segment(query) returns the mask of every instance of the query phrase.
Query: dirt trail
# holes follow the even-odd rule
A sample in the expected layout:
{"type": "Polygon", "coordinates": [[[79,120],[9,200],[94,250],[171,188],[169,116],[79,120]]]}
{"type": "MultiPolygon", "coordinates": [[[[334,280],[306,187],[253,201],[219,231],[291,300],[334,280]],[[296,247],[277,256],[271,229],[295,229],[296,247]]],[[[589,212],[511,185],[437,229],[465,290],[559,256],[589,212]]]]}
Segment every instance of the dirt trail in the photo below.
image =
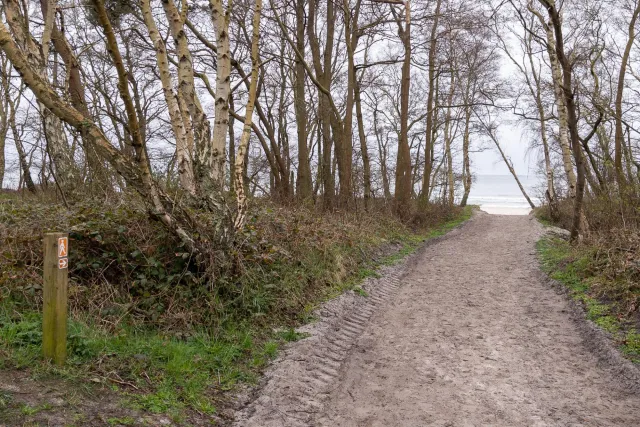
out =
{"type": "Polygon", "coordinates": [[[270,371],[261,395],[238,414],[237,426],[354,426],[378,427],[466,426],[636,426],[640,424],[640,394],[632,391],[634,378],[627,379],[624,388],[620,379],[621,372],[636,372],[618,360],[603,360],[603,351],[594,351],[593,334],[588,325],[574,316],[566,297],[558,293],[541,275],[535,253],[535,243],[542,233],[541,226],[530,217],[481,215],[415,256],[406,267],[393,269],[381,279],[368,284],[372,301],[362,302],[354,296],[343,297],[327,308],[320,322],[310,328],[313,336],[294,345],[270,371]]]}

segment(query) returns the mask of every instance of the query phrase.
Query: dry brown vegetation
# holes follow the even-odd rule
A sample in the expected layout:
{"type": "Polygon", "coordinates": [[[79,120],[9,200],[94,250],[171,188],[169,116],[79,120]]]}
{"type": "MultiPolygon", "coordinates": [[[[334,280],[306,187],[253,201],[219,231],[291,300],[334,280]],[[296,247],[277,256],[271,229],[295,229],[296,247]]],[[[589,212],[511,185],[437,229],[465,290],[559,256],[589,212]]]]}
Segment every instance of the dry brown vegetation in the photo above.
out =
{"type": "MultiPolygon", "coordinates": [[[[576,241],[571,245],[558,239],[543,240],[539,245],[544,266],[552,277],[568,286],[574,298],[582,302],[589,318],[601,327],[609,332],[629,357],[636,362],[640,362],[640,269],[640,212],[637,200],[633,195],[622,200],[611,197],[588,197],[585,201],[585,213],[591,228],[580,241],[576,241]]],[[[569,202],[559,203],[559,216],[555,222],[551,217],[548,206],[537,210],[538,216],[545,221],[566,228],[571,225],[572,209],[569,202]]]]}
{"type": "MultiPolygon", "coordinates": [[[[95,200],[74,203],[70,208],[36,197],[5,196],[0,203],[0,237],[5,243],[0,258],[0,286],[3,297],[24,303],[26,307],[37,309],[40,304],[42,281],[41,232],[49,230],[69,230],[72,250],[70,255],[71,275],[70,303],[72,311],[96,316],[105,327],[114,328],[124,319],[153,324],[160,329],[181,329],[218,323],[231,313],[241,317],[279,313],[294,319],[310,301],[315,301],[330,287],[342,282],[370,260],[380,248],[402,240],[431,226],[451,220],[457,211],[437,204],[415,215],[411,228],[394,219],[384,207],[366,214],[323,212],[308,208],[275,204],[263,199],[251,210],[246,226],[237,233],[234,241],[223,246],[212,242],[207,271],[177,239],[156,221],[150,221],[144,207],[133,197],[123,195],[102,203],[95,200]]],[[[202,222],[208,221],[204,214],[199,214],[202,222]]]]}

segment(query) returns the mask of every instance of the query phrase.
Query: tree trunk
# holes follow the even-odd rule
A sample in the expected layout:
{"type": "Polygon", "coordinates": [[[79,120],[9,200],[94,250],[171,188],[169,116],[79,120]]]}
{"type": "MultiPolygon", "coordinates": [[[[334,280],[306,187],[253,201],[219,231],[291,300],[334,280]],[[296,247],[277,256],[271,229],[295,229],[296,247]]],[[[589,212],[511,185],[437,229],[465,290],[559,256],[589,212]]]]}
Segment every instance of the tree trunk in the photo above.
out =
{"type": "Polygon", "coordinates": [[[210,137],[210,124],[204,112],[200,101],[195,90],[193,62],[186,35],[184,30],[187,10],[185,1],[182,12],[178,10],[173,0],[163,0],[162,3],[169,25],[170,32],[174,40],[178,63],[177,69],[178,79],[178,96],[182,98],[180,102],[186,107],[182,113],[189,114],[194,136],[195,153],[194,174],[197,188],[200,195],[209,196],[214,189],[220,191],[222,187],[213,171],[214,155],[210,137]]]}
{"type": "Polygon", "coordinates": [[[577,174],[575,194],[573,220],[571,232],[571,239],[575,240],[579,238],[581,231],[587,232],[588,226],[582,210],[583,199],[585,186],[585,171],[584,158],[579,139],[578,128],[578,123],[572,83],[572,78],[571,65],[564,51],[564,41],[560,16],[556,8],[554,0],[539,0],[542,5],[546,8],[553,26],[555,34],[556,43],[555,43],[557,58],[562,68],[562,90],[566,104],[567,116],[567,123],[571,138],[571,146],[577,169],[577,174]]]}
{"type": "MultiPolygon", "coordinates": [[[[312,196],[312,186],[311,169],[309,159],[309,152],[307,144],[307,127],[308,123],[307,110],[307,106],[305,96],[305,70],[301,59],[296,55],[294,74],[294,100],[297,130],[298,164],[296,183],[296,188],[297,198],[302,201],[309,200],[312,196]]],[[[296,47],[304,58],[305,46],[304,34],[305,32],[305,0],[296,0],[296,47]]]]}
{"type": "Polygon", "coordinates": [[[27,160],[27,156],[26,154],[19,135],[15,121],[15,111],[11,112],[10,124],[18,157],[21,173],[21,177],[24,184],[29,192],[33,194],[37,194],[37,189],[33,180],[31,176],[30,170],[30,166],[27,160]]]}
{"type": "MultiPolygon", "coordinates": [[[[21,86],[16,94],[11,94],[9,82],[10,70],[4,67],[10,66],[8,62],[2,66],[2,80],[0,83],[3,87],[2,91],[4,96],[0,103],[2,106],[1,114],[3,112],[2,119],[6,120],[7,132],[10,127],[18,156],[18,160],[20,168],[20,180],[32,194],[36,194],[37,190],[30,173],[30,166],[23,146],[21,140],[21,135],[19,134],[15,120],[17,106],[22,96],[24,86],[21,86]]],[[[1,149],[0,155],[4,156],[4,149],[1,149]]],[[[4,167],[4,163],[1,163],[0,166],[4,167]]]]}
{"type": "Polygon", "coordinates": [[[355,89],[355,97],[356,113],[358,125],[358,129],[361,152],[363,163],[363,192],[365,210],[368,211],[370,198],[371,198],[371,169],[369,156],[363,119],[360,86],[360,82],[357,82],[355,89]]]}
{"type": "Polygon", "coordinates": [[[373,118],[374,134],[375,132],[378,147],[380,166],[380,171],[382,180],[384,197],[386,201],[391,199],[388,170],[387,169],[387,144],[382,142],[382,138],[381,131],[378,126],[378,113],[377,106],[375,106],[373,112],[373,118]]]}
{"type": "Polygon", "coordinates": [[[160,35],[151,11],[150,0],[140,0],[140,6],[145,24],[147,28],[156,53],[156,60],[160,74],[164,97],[166,103],[171,125],[176,143],[176,158],[178,169],[178,174],[180,186],[192,195],[196,195],[196,188],[189,149],[192,144],[193,136],[191,129],[186,128],[176,95],[173,90],[173,86],[165,44],[160,35]]]}
{"type": "Polygon", "coordinates": [[[5,170],[5,147],[6,137],[8,130],[8,124],[6,118],[2,121],[6,123],[0,125],[0,189],[2,189],[4,180],[5,170]]]}
{"type": "Polygon", "coordinates": [[[569,195],[572,201],[575,201],[576,194],[577,180],[574,170],[568,132],[568,118],[566,101],[563,90],[563,80],[561,66],[558,58],[556,38],[554,31],[547,23],[543,16],[538,13],[532,6],[528,9],[533,12],[537,17],[545,31],[547,46],[547,52],[549,56],[551,67],[554,92],[557,108],[559,127],[558,131],[560,148],[561,148],[564,169],[567,177],[567,181],[569,188],[569,195]]]}
{"type": "Polygon", "coordinates": [[[514,178],[522,193],[525,198],[532,209],[536,207],[528,195],[524,187],[520,181],[515,170],[511,161],[507,157],[502,149],[496,136],[492,130],[488,128],[488,132],[490,137],[498,149],[501,156],[505,164],[514,178]]]}
{"type": "MultiPolygon", "coordinates": [[[[235,168],[236,152],[235,135],[235,131],[234,126],[235,118],[231,113],[229,120],[229,161],[231,168],[235,168]]],[[[230,180],[229,184],[231,193],[235,194],[235,174],[230,172],[230,180]]],[[[229,105],[230,111],[235,111],[233,96],[232,92],[229,97],[229,105]]]]}
{"type": "Polygon", "coordinates": [[[262,5],[262,0],[256,0],[254,11],[253,20],[251,55],[252,66],[251,79],[246,110],[244,126],[236,158],[236,163],[234,169],[237,206],[237,211],[234,223],[236,230],[243,228],[246,217],[248,202],[247,204],[246,190],[243,179],[243,175],[245,170],[245,158],[247,151],[252,125],[252,117],[256,96],[258,79],[259,63],[259,36],[262,5]]]}
{"type": "Polygon", "coordinates": [[[624,87],[625,76],[630,53],[632,47],[635,40],[635,27],[638,16],[640,13],[640,1],[637,1],[628,29],[628,38],[621,62],[618,79],[615,103],[615,135],[614,142],[615,146],[614,155],[614,164],[618,185],[621,189],[625,186],[626,181],[622,163],[623,157],[624,137],[622,125],[622,102],[624,87]]]}
{"type": "MultiPolygon", "coordinates": [[[[283,201],[289,201],[294,196],[295,180],[291,181],[292,172],[291,165],[290,147],[288,129],[288,105],[289,101],[287,97],[288,81],[287,77],[288,67],[286,68],[284,59],[279,62],[279,76],[280,74],[278,101],[278,107],[276,111],[277,117],[278,152],[282,159],[281,185],[278,189],[278,198],[283,201]]],[[[283,37],[280,41],[280,57],[286,58],[286,41],[283,37]]]]}
{"type": "Polygon", "coordinates": [[[433,164],[433,149],[434,141],[433,137],[434,107],[434,94],[437,89],[435,84],[436,78],[436,62],[437,32],[442,0],[437,0],[433,25],[431,29],[428,62],[428,83],[429,87],[427,97],[427,109],[425,139],[425,163],[422,186],[422,197],[424,201],[428,201],[430,192],[429,190],[433,164]]]}
{"type": "Polygon", "coordinates": [[[455,92],[455,74],[452,69],[455,69],[455,63],[452,68],[450,83],[450,87],[447,102],[448,103],[444,127],[445,153],[447,160],[447,184],[448,196],[447,201],[450,207],[454,205],[455,197],[455,186],[453,170],[453,159],[451,147],[453,137],[451,134],[451,115],[454,92],[455,92]]]}
{"type": "Polygon", "coordinates": [[[10,65],[5,57],[3,55],[0,59],[0,112],[0,189],[2,189],[4,180],[5,170],[5,157],[6,137],[10,126],[9,117],[9,112],[11,99],[10,86],[10,65]]]}
{"type": "Polygon", "coordinates": [[[470,147],[470,130],[471,108],[469,105],[469,100],[467,95],[465,111],[465,124],[463,138],[463,179],[464,193],[459,206],[466,207],[472,184],[472,177],[471,173],[469,149],[470,147]]]}
{"type": "Polygon", "coordinates": [[[410,1],[406,0],[404,11],[404,28],[402,24],[401,18],[394,13],[398,28],[399,35],[403,44],[404,50],[404,56],[402,68],[400,94],[400,132],[398,144],[398,150],[396,166],[395,185],[395,206],[396,214],[402,217],[406,217],[410,211],[410,201],[412,193],[411,164],[409,141],[408,142],[409,118],[409,108],[411,60],[411,28],[410,1]]]}
{"type": "Polygon", "coordinates": [[[345,28],[345,42],[347,54],[347,82],[346,109],[341,131],[341,136],[335,140],[340,143],[338,159],[340,184],[340,201],[341,207],[348,209],[353,196],[352,187],[353,140],[353,113],[357,80],[355,64],[355,52],[357,48],[359,37],[358,21],[359,15],[360,1],[358,0],[353,10],[350,9],[348,0],[343,0],[343,9],[345,28]]]}
{"type": "MultiPolygon", "coordinates": [[[[309,0],[308,34],[314,67],[320,83],[326,90],[330,91],[332,76],[332,60],[335,23],[332,1],[327,2],[327,34],[323,58],[321,58],[320,47],[315,28],[316,12],[317,5],[316,0],[309,0]]],[[[328,210],[332,209],[335,195],[335,187],[332,170],[332,159],[331,152],[333,144],[331,136],[331,113],[330,100],[328,94],[321,91],[318,95],[319,100],[318,111],[323,141],[322,146],[322,157],[321,164],[323,187],[323,207],[328,210]]]]}
{"type": "Polygon", "coordinates": [[[226,143],[229,124],[229,98],[231,94],[230,78],[231,70],[231,59],[229,33],[229,27],[232,5],[230,0],[225,11],[221,0],[210,0],[211,13],[216,35],[217,46],[215,112],[212,145],[212,173],[217,184],[221,189],[224,184],[226,143]]]}

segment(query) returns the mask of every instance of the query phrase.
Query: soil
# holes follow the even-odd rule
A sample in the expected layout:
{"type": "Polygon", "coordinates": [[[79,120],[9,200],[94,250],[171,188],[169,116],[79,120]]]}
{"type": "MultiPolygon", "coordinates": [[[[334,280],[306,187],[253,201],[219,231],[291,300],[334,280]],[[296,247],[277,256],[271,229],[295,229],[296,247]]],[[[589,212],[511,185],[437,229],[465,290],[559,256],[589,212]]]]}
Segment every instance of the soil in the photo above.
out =
{"type": "Polygon", "coordinates": [[[637,426],[640,418],[640,382],[637,368],[619,355],[605,335],[587,321],[572,302],[540,272],[534,244],[544,232],[542,226],[530,216],[500,216],[478,213],[471,221],[428,246],[404,264],[384,270],[381,278],[368,280],[364,287],[369,296],[348,293],[328,303],[318,313],[319,321],[302,329],[312,336],[294,344],[272,365],[259,389],[245,396],[245,406],[236,413],[237,427],[344,426],[390,427],[447,426],[637,426]]]}
{"type": "Polygon", "coordinates": [[[106,426],[137,425],[152,426],[170,425],[171,421],[165,415],[147,414],[126,407],[122,404],[123,398],[106,386],[81,382],[71,383],[62,379],[52,378],[35,378],[28,371],[16,370],[0,370],[0,427],[19,426],[106,426]]]}

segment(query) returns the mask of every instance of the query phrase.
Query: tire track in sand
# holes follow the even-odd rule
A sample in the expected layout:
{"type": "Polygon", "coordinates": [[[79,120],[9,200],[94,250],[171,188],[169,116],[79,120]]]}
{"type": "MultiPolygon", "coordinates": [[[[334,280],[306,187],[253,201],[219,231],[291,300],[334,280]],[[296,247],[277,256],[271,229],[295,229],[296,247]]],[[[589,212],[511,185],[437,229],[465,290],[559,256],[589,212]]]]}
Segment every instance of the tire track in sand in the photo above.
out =
{"type": "MultiPolygon", "coordinates": [[[[541,226],[530,217],[492,216],[480,213],[464,226],[423,250],[402,266],[387,269],[381,279],[371,280],[365,285],[370,295],[367,299],[349,294],[330,302],[322,309],[320,322],[306,327],[313,335],[291,346],[268,372],[259,396],[236,415],[236,426],[332,426],[403,427],[436,426],[637,426],[640,418],[640,396],[619,381],[620,364],[627,362],[604,360],[592,351],[588,329],[572,312],[569,301],[542,278],[535,252],[535,243],[542,233],[541,226]]],[[[625,366],[625,372],[638,372],[632,367],[625,366]]]]}

